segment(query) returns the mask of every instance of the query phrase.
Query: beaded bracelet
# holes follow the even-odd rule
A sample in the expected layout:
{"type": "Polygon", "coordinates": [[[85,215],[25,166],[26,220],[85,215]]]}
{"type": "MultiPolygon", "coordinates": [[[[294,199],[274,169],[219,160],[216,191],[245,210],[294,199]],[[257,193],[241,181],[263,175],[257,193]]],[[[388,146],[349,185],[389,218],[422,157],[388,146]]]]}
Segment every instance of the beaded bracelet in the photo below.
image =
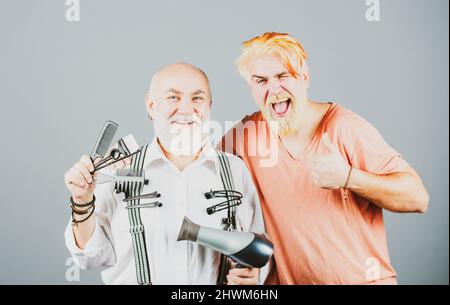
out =
{"type": "Polygon", "coordinates": [[[75,219],[74,214],[75,214],[73,210],[72,211],[72,223],[75,224],[81,223],[89,219],[93,214],[95,209],[95,204],[94,206],[93,204],[92,209],[89,214],[89,215],[84,218],[85,219],[77,220],[75,219]]]}
{"type": "Polygon", "coordinates": [[[71,205],[75,207],[82,208],[92,206],[96,203],[95,202],[96,198],[94,194],[93,197],[92,201],[88,202],[89,203],[80,204],[76,203],[73,201],[73,197],[71,195],[70,199],[71,205]]]}
{"type": "Polygon", "coordinates": [[[347,189],[350,179],[350,178],[352,171],[353,167],[350,167],[350,168],[345,184],[343,188],[346,189],[347,189]]]}

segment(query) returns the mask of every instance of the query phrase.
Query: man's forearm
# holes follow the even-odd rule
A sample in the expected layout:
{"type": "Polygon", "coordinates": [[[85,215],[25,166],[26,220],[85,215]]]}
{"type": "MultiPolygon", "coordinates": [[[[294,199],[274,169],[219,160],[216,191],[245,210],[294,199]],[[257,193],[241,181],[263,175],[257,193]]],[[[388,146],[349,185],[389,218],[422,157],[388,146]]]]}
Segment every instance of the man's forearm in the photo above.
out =
{"type": "Polygon", "coordinates": [[[386,175],[377,175],[353,168],[348,185],[348,189],[362,197],[387,210],[394,212],[418,212],[423,213],[427,210],[429,198],[428,194],[419,177],[409,172],[402,172],[386,175]]]}

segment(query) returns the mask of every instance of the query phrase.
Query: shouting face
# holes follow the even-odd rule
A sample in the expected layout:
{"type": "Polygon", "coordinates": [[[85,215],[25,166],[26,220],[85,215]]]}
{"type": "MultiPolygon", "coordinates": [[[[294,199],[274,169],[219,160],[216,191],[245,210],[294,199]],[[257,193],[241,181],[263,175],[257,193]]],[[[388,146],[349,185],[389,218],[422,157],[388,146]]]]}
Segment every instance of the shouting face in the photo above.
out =
{"type": "Polygon", "coordinates": [[[267,121],[275,121],[278,125],[278,131],[281,136],[289,136],[296,133],[299,123],[299,110],[301,105],[307,102],[307,89],[309,85],[309,77],[306,64],[302,67],[302,71],[293,76],[285,66],[279,56],[275,55],[267,55],[269,56],[258,57],[251,59],[248,66],[249,72],[249,77],[248,81],[252,92],[253,97],[267,121]]]}

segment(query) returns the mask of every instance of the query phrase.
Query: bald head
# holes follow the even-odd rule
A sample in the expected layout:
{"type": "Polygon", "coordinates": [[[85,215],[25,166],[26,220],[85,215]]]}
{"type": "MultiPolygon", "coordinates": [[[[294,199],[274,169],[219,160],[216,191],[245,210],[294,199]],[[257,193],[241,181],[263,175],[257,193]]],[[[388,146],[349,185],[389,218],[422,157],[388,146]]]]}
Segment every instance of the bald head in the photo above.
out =
{"type": "Polygon", "coordinates": [[[209,85],[209,80],[205,72],[199,68],[193,65],[186,63],[175,63],[163,67],[156,71],[151,80],[148,96],[153,100],[157,99],[162,88],[164,88],[167,83],[171,83],[174,84],[178,82],[184,80],[191,79],[198,83],[201,86],[207,88],[207,93],[211,96],[209,85]]]}
{"type": "Polygon", "coordinates": [[[208,79],[205,73],[200,69],[192,65],[184,63],[177,63],[163,67],[155,73],[152,79],[148,95],[146,99],[146,107],[149,117],[153,118],[153,123],[155,134],[163,147],[169,152],[172,145],[172,140],[180,137],[175,133],[183,130],[182,134],[200,134],[200,138],[203,136],[201,132],[201,127],[203,123],[209,121],[211,106],[211,97],[208,79]]]}

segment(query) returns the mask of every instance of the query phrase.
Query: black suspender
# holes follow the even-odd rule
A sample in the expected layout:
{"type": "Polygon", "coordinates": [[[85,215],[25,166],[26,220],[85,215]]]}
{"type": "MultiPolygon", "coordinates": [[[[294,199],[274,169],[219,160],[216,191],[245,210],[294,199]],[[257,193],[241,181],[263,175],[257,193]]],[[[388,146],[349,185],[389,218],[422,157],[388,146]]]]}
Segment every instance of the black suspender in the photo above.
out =
{"type": "MultiPolygon", "coordinates": [[[[224,230],[233,231],[237,231],[238,229],[236,219],[236,206],[241,205],[242,193],[235,191],[235,187],[228,157],[223,151],[216,150],[219,166],[220,175],[224,190],[213,191],[213,190],[205,194],[206,199],[215,198],[226,198],[225,201],[207,208],[207,214],[212,214],[223,209],[227,209],[227,217],[221,220],[224,225],[224,230]]],[[[231,266],[229,260],[225,255],[221,254],[217,284],[219,285],[223,285],[227,283],[226,277],[231,266]]]]}
{"type": "Polygon", "coordinates": [[[147,145],[140,148],[138,152],[132,158],[130,169],[129,171],[123,170],[122,180],[116,182],[114,186],[117,193],[121,192],[125,192],[125,200],[127,204],[128,215],[130,227],[129,231],[131,235],[136,269],[136,275],[138,284],[143,285],[152,285],[151,279],[149,259],[146,246],[144,226],[141,219],[140,210],[140,199],[131,199],[137,196],[140,196],[147,181],[144,176],[144,171],[143,167],[148,146],[147,145]]]}

